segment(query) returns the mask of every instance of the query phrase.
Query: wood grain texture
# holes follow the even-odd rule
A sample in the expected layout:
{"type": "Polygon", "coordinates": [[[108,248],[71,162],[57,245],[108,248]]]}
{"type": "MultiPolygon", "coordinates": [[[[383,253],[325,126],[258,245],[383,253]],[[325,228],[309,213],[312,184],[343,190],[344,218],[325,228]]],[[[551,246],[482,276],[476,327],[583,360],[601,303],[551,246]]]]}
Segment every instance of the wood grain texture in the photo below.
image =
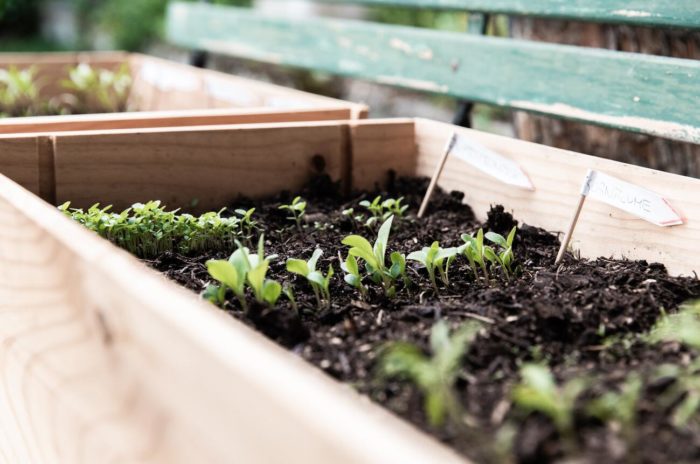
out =
{"type": "Polygon", "coordinates": [[[250,108],[164,111],[145,111],[122,113],[29,117],[0,119],[0,134],[41,133],[63,131],[82,131],[169,127],[246,124],[300,121],[337,120],[352,119],[352,108],[328,108],[294,109],[289,110],[259,107],[250,108]]]}
{"type": "Polygon", "coordinates": [[[665,197],[687,220],[686,225],[667,228],[658,227],[599,202],[587,201],[573,236],[572,245],[586,257],[610,256],[632,258],[664,263],[672,274],[689,274],[700,271],[700,248],[695,245],[700,233],[700,180],[666,173],[572,152],[419,119],[416,123],[416,135],[418,147],[418,175],[431,176],[446,140],[455,130],[519,163],[530,177],[537,191],[531,192],[509,187],[454,158],[448,160],[439,185],[448,190],[465,191],[465,200],[483,220],[490,205],[501,204],[523,222],[557,232],[565,230],[576,206],[582,182],[588,169],[596,169],[649,189],[665,197]]]}
{"type": "Polygon", "coordinates": [[[373,80],[382,83],[457,97],[542,114],[696,143],[700,143],[700,116],[695,103],[700,97],[700,62],[559,45],[344,20],[314,19],[291,19],[263,15],[244,9],[197,3],[176,3],[169,5],[167,34],[170,40],[180,45],[283,65],[291,65],[373,80]]]}
{"type": "Polygon", "coordinates": [[[393,119],[391,120],[376,120],[369,124],[353,124],[351,129],[352,137],[352,186],[357,189],[373,189],[379,185],[385,185],[389,177],[389,172],[393,170],[393,175],[411,175],[415,170],[416,148],[414,136],[414,124],[412,119],[393,119]]]}
{"type": "Polygon", "coordinates": [[[194,211],[218,210],[243,194],[254,197],[274,194],[283,189],[299,189],[315,171],[313,160],[317,155],[323,157],[326,171],[333,179],[340,180],[344,163],[343,125],[335,123],[306,123],[300,124],[233,126],[213,126],[190,128],[135,130],[55,134],[56,197],[58,204],[69,201],[77,207],[88,207],[94,203],[111,204],[117,209],[125,208],[136,202],[158,199],[172,207],[184,206],[194,211]]]}
{"type": "Polygon", "coordinates": [[[544,17],[621,24],[632,24],[648,26],[675,27],[694,29],[700,29],[700,13],[696,0],[678,0],[674,1],[660,0],[316,0],[331,3],[399,6],[411,8],[425,8],[447,10],[457,10],[501,14],[544,17]]]}
{"type": "Polygon", "coordinates": [[[340,464],[397,462],[415,464],[430,462],[458,463],[465,462],[434,441],[338,384],[295,356],[147,268],[0,175],[0,367],[0,462],[10,464],[110,463],[123,462],[156,463],[290,463],[331,462],[340,464]]]}
{"type": "Polygon", "coordinates": [[[39,165],[39,157],[37,147],[37,142],[35,137],[24,137],[4,138],[0,137],[0,174],[3,174],[31,192],[38,195],[40,182],[39,165]]]}

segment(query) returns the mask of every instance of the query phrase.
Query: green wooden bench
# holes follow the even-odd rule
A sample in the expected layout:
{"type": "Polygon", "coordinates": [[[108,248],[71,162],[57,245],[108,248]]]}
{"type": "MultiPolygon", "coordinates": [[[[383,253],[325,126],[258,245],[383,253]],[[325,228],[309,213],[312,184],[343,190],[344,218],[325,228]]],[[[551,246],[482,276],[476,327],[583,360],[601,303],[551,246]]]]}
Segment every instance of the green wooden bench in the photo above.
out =
{"type": "MultiPolygon", "coordinates": [[[[170,3],[167,20],[167,35],[172,42],[186,47],[266,62],[328,72],[418,90],[540,114],[700,144],[700,62],[696,61],[596,49],[356,21],[319,18],[299,19],[265,16],[253,10],[198,3],[170,3]]],[[[695,0],[324,0],[328,3],[387,5],[567,19],[668,28],[700,29],[700,8],[695,0]]]]}

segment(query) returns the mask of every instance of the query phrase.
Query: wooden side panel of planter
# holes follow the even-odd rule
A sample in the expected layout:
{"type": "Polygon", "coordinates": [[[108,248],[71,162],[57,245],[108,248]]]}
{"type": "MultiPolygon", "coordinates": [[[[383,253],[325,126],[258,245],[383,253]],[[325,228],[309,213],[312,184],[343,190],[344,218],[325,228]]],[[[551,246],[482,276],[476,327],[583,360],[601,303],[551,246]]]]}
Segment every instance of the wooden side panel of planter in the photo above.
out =
{"type": "Polygon", "coordinates": [[[587,257],[609,256],[633,258],[664,263],[673,274],[690,274],[694,271],[700,273],[700,247],[696,244],[700,233],[700,180],[661,172],[567,151],[419,119],[416,123],[416,135],[418,147],[418,175],[431,176],[448,138],[455,130],[473,139],[521,164],[537,188],[535,193],[509,187],[481,173],[465,163],[453,157],[448,160],[440,184],[444,189],[465,191],[465,202],[471,205],[477,215],[484,216],[490,205],[502,204],[521,221],[553,231],[566,231],[578,199],[583,178],[589,168],[599,170],[649,189],[665,197],[687,220],[686,225],[667,228],[661,228],[594,200],[586,202],[572,241],[572,246],[587,257]]]}
{"type": "Polygon", "coordinates": [[[388,180],[388,172],[392,171],[397,175],[410,175],[416,171],[416,149],[414,133],[415,131],[413,119],[399,120],[370,121],[352,126],[352,149],[353,153],[352,168],[352,184],[355,189],[373,189],[377,184],[382,185],[388,180]]]}
{"type": "Polygon", "coordinates": [[[190,110],[148,112],[112,113],[101,114],[30,117],[0,119],[0,134],[44,133],[49,132],[68,131],[106,130],[188,126],[246,124],[300,121],[339,120],[352,119],[352,108],[338,108],[332,109],[315,109],[281,110],[265,108],[246,109],[190,110]]]}
{"type": "MultiPolygon", "coordinates": [[[[429,462],[456,464],[463,461],[434,441],[336,383],[306,363],[164,278],[77,224],[4,177],[0,176],[0,372],[0,462],[34,464],[116,462],[163,463],[337,463],[389,463],[422,464],[429,462]]],[[[229,182],[251,187],[248,170],[230,172],[229,182]]],[[[270,172],[261,182],[278,183],[279,172],[270,172]]]]}
{"type": "Polygon", "coordinates": [[[324,123],[236,126],[215,126],[179,129],[163,129],[93,133],[68,133],[56,135],[55,154],[56,202],[70,201],[77,207],[87,207],[97,202],[114,205],[116,209],[125,208],[136,202],[158,199],[174,207],[184,207],[194,211],[217,210],[240,195],[255,196],[271,195],[285,189],[299,189],[317,169],[316,156],[322,157],[328,174],[337,181],[346,177],[348,151],[345,142],[346,125],[333,122],[324,123]]]}
{"type": "Polygon", "coordinates": [[[367,116],[367,106],[352,103],[240,77],[211,70],[194,68],[190,66],[145,55],[133,54],[129,60],[134,78],[133,94],[141,109],[150,111],[175,110],[190,108],[273,108],[279,110],[325,108],[350,108],[352,118],[363,118],[367,116]]]}
{"type": "Polygon", "coordinates": [[[34,194],[39,194],[40,174],[39,154],[36,137],[16,137],[18,138],[4,139],[0,138],[0,172],[19,184],[34,194]]]}

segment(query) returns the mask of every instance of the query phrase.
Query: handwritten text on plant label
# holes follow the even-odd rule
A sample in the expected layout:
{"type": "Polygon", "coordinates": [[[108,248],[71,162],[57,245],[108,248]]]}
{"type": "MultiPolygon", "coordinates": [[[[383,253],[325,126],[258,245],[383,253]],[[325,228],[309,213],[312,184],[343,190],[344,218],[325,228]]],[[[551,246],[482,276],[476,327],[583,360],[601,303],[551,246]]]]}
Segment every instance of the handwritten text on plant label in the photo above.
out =
{"type": "Polygon", "coordinates": [[[463,161],[464,161],[483,172],[499,180],[504,183],[528,190],[534,191],[535,188],[531,181],[519,164],[490,149],[475,141],[461,135],[457,135],[456,140],[452,149],[452,154],[463,161]]]}
{"type": "Polygon", "coordinates": [[[624,181],[599,171],[589,170],[582,187],[581,194],[600,201],[617,208],[659,226],[670,226],[683,224],[684,220],[663,197],[647,189],[624,181]]]}

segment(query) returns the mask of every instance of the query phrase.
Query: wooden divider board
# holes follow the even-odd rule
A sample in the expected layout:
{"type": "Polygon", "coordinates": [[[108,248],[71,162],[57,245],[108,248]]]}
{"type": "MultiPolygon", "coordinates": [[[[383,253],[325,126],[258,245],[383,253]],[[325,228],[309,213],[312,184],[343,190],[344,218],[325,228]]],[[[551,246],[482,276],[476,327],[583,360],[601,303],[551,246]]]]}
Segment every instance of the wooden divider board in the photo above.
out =
{"type": "MultiPolygon", "coordinates": [[[[177,463],[378,463],[462,463],[466,462],[417,430],[339,385],[311,366],[136,261],[0,175],[0,355],[3,380],[0,384],[0,463],[83,463],[106,462],[177,463]]],[[[233,172],[230,181],[248,185],[248,171],[233,172]]],[[[258,182],[280,182],[276,170],[258,182]]],[[[253,128],[258,137],[272,135],[253,128]]],[[[247,156],[259,155],[251,147],[247,156]]],[[[303,129],[299,136],[313,136],[303,129]]]]}
{"type": "Polygon", "coordinates": [[[34,194],[39,194],[40,174],[39,156],[36,137],[22,137],[4,138],[0,137],[0,172],[19,184],[34,194]]]}
{"type": "Polygon", "coordinates": [[[448,160],[439,183],[444,189],[465,191],[465,200],[482,219],[491,205],[502,204],[520,221],[555,232],[566,230],[578,200],[582,183],[588,169],[596,169],[649,189],[665,197],[687,220],[686,225],[667,228],[658,227],[607,205],[591,200],[586,202],[575,231],[571,245],[586,257],[611,256],[638,259],[664,263],[672,274],[685,274],[700,273],[700,247],[697,243],[700,233],[700,180],[661,172],[613,161],[457,127],[418,118],[416,122],[416,136],[418,148],[418,175],[431,176],[448,138],[454,131],[469,137],[519,163],[530,177],[536,188],[533,193],[507,186],[453,157],[448,160]]]}
{"type": "Polygon", "coordinates": [[[0,134],[44,133],[48,132],[71,131],[113,130],[117,129],[171,127],[265,123],[297,121],[344,120],[352,118],[352,108],[339,108],[279,110],[272,108],[243,108],[196,110],[158,111],[147,111],[85,115],[48,116],[0,119],[0,134]]]}

